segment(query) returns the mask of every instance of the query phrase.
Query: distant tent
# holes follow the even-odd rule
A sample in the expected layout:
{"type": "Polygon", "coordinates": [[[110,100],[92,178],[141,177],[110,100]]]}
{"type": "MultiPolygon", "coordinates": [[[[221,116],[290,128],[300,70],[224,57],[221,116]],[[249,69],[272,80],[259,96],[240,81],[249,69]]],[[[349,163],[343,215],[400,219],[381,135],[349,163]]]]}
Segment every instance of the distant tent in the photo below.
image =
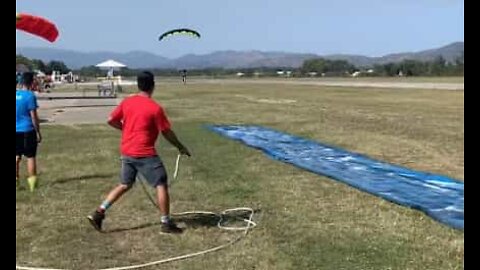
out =
{"type": "Polygon", "coordinates": [[[103,68],[112,69],[110,68],[118,69],[127,67],[127,66],[121,63],[114,60],[108,60],[106,61],[96,65],[96,67],[103,68]]]}
{"type": "Polygon", "coordinates": [[[117,71],[121,69],[121,68],[125,68],[127,67],[126,65],[121,63],[114,60],[108,60],[106,61],[96,65],[96,67],[108,70],[108,77],[113,77],[114,75],[114,71],[117,71]]]}

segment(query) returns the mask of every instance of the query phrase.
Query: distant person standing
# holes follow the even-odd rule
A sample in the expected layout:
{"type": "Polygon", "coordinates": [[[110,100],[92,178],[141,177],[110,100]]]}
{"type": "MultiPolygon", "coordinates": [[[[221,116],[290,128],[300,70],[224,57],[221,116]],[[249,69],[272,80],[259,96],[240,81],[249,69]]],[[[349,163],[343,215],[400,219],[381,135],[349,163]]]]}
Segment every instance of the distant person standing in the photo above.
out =
{"type": "Polygon", "coordinates": [[[185,70],[182,70],[182,80],[185,86],[187,83],[187,70],[183,69],[185,70]]]}
{"type": "Polygon", "coordinates": [[[33,72],[27,72],[22,75],[20,83],[21,87],[16,90],[16,182],[18,187],[20,183],[20,165],[23,157],[27,158],[28,173],[29,177],[27,179],[30,191],[33,192],[37,186],[37,164],[36,160],[38,144],[42,141],[42,136],[40,130],[40,122],[37,111],[38,108],[37,99],[33,91],[35,76],[33,72]]]}

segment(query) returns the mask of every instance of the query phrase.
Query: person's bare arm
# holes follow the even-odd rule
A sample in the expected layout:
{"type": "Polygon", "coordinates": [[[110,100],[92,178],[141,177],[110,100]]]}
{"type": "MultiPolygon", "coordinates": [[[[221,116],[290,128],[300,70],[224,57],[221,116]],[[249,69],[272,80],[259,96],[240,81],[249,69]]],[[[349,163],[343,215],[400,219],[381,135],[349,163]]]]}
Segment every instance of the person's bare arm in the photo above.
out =
{"type": "Polygon", "coordinates": [[[163,137],[170,143],[177,148],[182,155],[191,156],[191,154],[187,148],[180,142],[174,131],[170,130],[169,130],[162,132],[163,137]]]}
{"type": "Polygon", "coordinates": [[[40,121],[37,110],[36,109],[31,111],[30,110],[31,120],[32,118],[32,123],[36,132],[37,136],[37,142],[40,143],[41,143],[42,139],[42,137],[40,129],[40,121]]]}

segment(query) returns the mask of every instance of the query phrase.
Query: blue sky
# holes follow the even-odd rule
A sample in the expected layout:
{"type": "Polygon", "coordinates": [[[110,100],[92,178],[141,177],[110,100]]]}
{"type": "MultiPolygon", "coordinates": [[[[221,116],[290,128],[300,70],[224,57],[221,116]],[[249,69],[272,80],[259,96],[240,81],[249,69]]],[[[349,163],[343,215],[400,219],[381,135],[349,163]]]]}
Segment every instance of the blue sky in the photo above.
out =
{"type": "Polygon", "coordinates": [[[84,51],[109,51],[122,52],[142,50],[169,57],[177,57],[188,53],[203,54],[219,50],[252,50],[297,52],[323,54],[345,53],[378,56],[390,53],[428,49],[445,45],[452,42],[464,40],[464,0],[298,0],[294,1],[276,0],[135,0],[16,0],[16,11],[42,15],[57,23],[61,31],[61,37],[57,43],[51,44],[17,31],[16,38],[16,46],[51,47],[84,51]],[[162,43],[157,42],[158,36],[165,31],[180,27],[187,27],[199,30],[204,35],[201,40],[185,38],[174,38],[162,43]]]}

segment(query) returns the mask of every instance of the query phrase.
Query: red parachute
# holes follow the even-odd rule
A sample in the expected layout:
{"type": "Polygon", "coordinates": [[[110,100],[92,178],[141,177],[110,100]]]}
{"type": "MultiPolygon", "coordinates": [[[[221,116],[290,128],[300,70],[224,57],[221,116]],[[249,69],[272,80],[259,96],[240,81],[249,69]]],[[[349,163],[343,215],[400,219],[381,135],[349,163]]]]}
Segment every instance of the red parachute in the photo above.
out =
{"type": "Polygon", "coordinates": [[[47,40],[53,43],[56,41],[59,35],[59,32],[56,25],[46,19],[40,17],[27,14],[17,13],[16,16],[16,29],[21,30],[34,35],[38,36],[47,40]]]}

